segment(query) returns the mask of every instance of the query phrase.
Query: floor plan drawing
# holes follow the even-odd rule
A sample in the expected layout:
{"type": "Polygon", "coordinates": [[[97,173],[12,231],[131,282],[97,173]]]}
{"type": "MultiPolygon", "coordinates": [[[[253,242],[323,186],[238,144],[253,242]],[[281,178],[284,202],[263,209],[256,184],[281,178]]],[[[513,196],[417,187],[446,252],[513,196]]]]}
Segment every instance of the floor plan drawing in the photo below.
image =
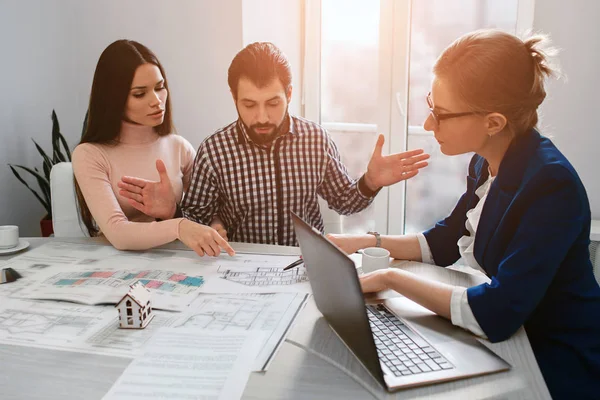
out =
{"type": "Polygon", "coordinates": [[[106,307],[95,307],[83,305],[75,305],[67,303],[48,302],[14,299],[7,299],[6,303],[0,305],[0,343],[17,344],[25,344],[33,346],[56,346],[60,347],[82,342],[88,337],[110,321],[115,318],[113,310],[106,307]]]}
{"type": "Polygon", "coordinates": [[[161,327],[170,327],[179,316],[179,315],[168,312],[155,311],[155,316],[150,324],[144,329],[134,330],[127,330],[119,329],[118,322],[116,318],[89,337],[86,342],[90,347],[103,353],[122,356],[133,357],[139,354],[143,347],[161,327]]]}
{"type": "Polygon", "coordinates": [[[265,333],[263,346],[256,361],[255,370],[260,371],[265,369],[274,355],[276,350],[283,341],[287,332],[298,313],[304,305],[308,295],[300,293],[246,293],[244,294],[201,294],[190,306],[190,311],[173,324],[173,327],[200,328],[202,329],[228,332],[241,330],[260,331],[265,333]]]}
{"type": "Polygon", "coordinates": [[[10,334],[39,334],[52,335],[69,333],[74,336],[79,336],[88,330],[95,320],[93,317],[66,315],[54,315],[29,311],[8,309],[3,311],[0,317],[0,330],[3,330],[10,334]]]}
{"type": "Polygon", "coordinates": [[[304,267],[299,267],[286,271],[281,268],[271,267],[259,267],[248,270],[235,270],[219,267],[220,278],[248,286],[257,286],[288,285],[300,283],[309,281],[304,267]]]}

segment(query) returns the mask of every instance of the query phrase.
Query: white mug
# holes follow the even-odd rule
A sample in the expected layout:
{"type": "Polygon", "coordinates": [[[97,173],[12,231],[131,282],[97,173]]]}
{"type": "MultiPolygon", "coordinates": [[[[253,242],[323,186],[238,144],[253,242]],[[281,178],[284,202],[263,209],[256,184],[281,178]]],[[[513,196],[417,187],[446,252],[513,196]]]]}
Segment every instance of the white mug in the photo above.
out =
{"type": "Polygon", "coordinates": [[[7,249],[15,247],[19,241],[19,230],[18,226],[12,225],[6,225],[4,226],[0,226],[0,249],[7,249]]]}
{"type": "Polygon", "coordinates": [[[383,248],[377,247],[369,247],[361,251],[362,255],[362,272],[367,273],[372,272],[379,269],[384,269],[389,267],[390,260],[389,259],[390,255],[389,251],[383,248]]]}

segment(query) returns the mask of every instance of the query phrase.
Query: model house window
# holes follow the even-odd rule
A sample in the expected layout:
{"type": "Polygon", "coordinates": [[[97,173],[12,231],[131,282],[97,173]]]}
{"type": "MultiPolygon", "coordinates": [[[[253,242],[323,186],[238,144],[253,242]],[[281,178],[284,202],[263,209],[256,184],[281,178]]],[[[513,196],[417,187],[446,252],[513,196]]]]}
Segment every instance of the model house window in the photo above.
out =
{"type": "Polygon", "coordinates": [[[469,155],[450,157],[442,155],[432,133],[424,131],[423,124],[428,112],[425,97],[431,85],[433,63],[445,47],[462,34],[481,28],[495,28],[518,34],[531,26],[533,18],[533,0],[432,0],[422,1],[400,0],[308,0],[306,12],[304,101],[306,117],[321,123],[331,134],[351,175],[357,179],[365,170],[379,132],[386,136],[385,152],[399,152],[415,148],[424,148],[431,156],[430,165],[414,179],[380,192],[372,206],[358,215],[343,217],[330,214],[326,221],[334,221],[327,230],[356,233],[374,229],[384,233],[396,234],[422,231],[430,227],[438,220],[448,215],[465,189],[469,155]]]}

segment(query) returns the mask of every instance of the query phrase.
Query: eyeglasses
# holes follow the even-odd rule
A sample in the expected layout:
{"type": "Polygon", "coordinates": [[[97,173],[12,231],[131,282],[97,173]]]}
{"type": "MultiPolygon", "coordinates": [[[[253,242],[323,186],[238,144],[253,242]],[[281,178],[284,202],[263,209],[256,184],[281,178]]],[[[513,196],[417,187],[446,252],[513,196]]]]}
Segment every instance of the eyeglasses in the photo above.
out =
{"type": "Polygon", "coordinates": [[[479,114],[476,112],[471,112],[451,113],[439,114],[434,111],[434,107],[433,103],[431,99],[431,92],[429,92],[427,96],[427,103],[432,117],[436,125],[439,126],[440,122],[444,120],[461,117],[470,115],[479,114]]]}

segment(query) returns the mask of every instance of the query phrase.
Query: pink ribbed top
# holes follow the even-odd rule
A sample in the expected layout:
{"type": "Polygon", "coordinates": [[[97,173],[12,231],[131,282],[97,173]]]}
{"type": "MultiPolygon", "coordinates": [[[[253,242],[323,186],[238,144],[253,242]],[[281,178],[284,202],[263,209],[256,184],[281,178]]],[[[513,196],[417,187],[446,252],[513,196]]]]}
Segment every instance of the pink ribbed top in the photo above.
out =
{"type": "Polygon", "coordinates": [[[195,150],[189,142],[180,136],[173,134],[161,137],[150,127],[123,122],[117,145],[86,143],[78,145],[71,156],[75,176],[88,206],[101,232],[119,250],[142,250],[168,243],[178,238],[178,228],[181,218],[172,219],[158,222],[132,207],[125,198],[120,196],[117,184],[123,175],[132,176],[154,181],[159,181],[159,175],[154,164],[157,159],[164,160],[177,201],[181,201],[183,192],[189,186],[195,154],[195,150]]]}

